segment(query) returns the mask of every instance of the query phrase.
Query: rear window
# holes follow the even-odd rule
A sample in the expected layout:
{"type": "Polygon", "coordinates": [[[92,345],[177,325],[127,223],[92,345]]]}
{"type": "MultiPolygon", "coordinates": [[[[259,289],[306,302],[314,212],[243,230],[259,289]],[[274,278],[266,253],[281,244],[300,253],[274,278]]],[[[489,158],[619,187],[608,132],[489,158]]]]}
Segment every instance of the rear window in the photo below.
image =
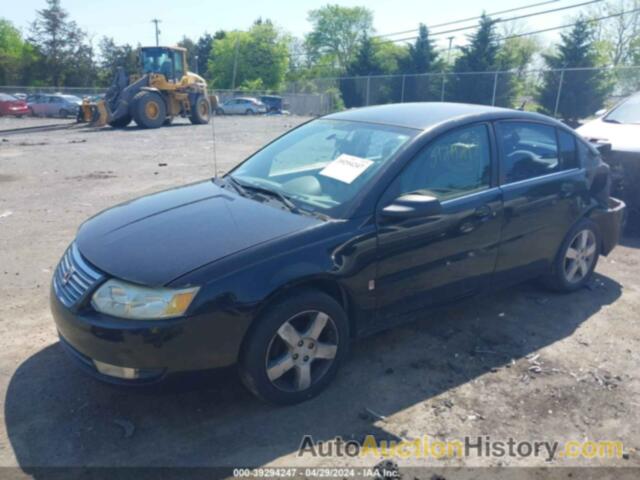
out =
{"type": "Polygon", "coordinates": [[[10,95],[6,94],[1,94],[0,92],[0,101],[13,101],[17,100],[16,98],[10,95]]]}

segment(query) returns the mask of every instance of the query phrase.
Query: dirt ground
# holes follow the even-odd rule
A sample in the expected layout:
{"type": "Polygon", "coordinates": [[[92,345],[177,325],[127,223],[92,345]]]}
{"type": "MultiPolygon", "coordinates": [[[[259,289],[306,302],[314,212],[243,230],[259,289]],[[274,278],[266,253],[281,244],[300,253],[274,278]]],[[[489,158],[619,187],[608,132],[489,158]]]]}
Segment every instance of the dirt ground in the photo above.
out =
{"type": "MultiPolygon", "coordinates": [[[[149,193],[210,177],[214,171],[211,126],[194,126],[180,122],[159,130],[72,129],[0,136],[0,392],[4,406],[0,437],[0,466],[20,466],[24,474],[38,476],[38,466],[373,466],[381,459],[370,456],[354,458],[296,456],[304,434],[317,440],[362,439],[368,434],[387,440],[431,438],[445,440],[490,435],[493,440],[622,440],[625,456],[614,460],[480,457],[399,461],[401,471],[409,466],[640,466],[640,347],[640,237],[628,236],[608,258],[601,258],[593,285],[570,295],[553,295],[531,283],[433,312],[414,322],[355,343],[349,360],[332,386],[318,398],[298,406],[277,408],[260,403],[243,389],[232,370],[188,377],[176,384],[148,389],[123,389],[101,384],[76,369],[60,348],[48,305],[49,283],[56,264],[82,220],[111,205],[149,193]]],[[[305,119],[298,117],[244,118],[224,117],[216,119],[218,169],[223,172],[255,149],[305,119]]],[[[57,120],[0,118],[0,130],[61,122],[57,120]]]]}

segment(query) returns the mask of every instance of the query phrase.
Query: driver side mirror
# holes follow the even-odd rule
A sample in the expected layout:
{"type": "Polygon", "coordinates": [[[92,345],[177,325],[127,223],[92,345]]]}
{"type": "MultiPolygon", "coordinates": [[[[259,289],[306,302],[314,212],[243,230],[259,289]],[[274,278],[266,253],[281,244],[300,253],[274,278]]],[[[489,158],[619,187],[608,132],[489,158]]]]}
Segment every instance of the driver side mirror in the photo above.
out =
{"type": "Polygon", "coordinates": [[[409,193],[396,198],[393,202],[385,207],[381,211],[381,215],[385,217],[402,219],[403,218],[413,218],[428,217],[438,215],[442,212],[442,206],[440,202],[436,197],[428,195],[424,195],[416,193],[409,193]]]}

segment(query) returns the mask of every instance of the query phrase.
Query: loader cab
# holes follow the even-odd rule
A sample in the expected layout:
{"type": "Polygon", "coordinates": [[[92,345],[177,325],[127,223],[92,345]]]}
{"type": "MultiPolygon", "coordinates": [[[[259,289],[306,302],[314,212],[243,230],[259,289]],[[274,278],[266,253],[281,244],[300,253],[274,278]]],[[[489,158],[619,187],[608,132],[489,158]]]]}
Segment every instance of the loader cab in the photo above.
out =
{"type": "Polygon", "coordinates": [[[164,75],[167,81],[176,83],[180,82],[186,72],[186,50],[178,47],[143,47],[140,51],[140,61],[143,74],[156,73],[164,75]]]}

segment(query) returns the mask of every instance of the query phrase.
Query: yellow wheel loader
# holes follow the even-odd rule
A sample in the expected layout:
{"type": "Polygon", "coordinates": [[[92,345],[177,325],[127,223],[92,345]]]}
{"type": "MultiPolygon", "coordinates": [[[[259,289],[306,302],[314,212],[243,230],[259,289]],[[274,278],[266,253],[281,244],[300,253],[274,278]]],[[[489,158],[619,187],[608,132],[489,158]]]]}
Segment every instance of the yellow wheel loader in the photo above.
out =
{"type": "Polygon", "coordinates": [[[175,116],[188,117],[193,124],[207,124],[212,111],[217,107],[215,96],[208,97],[206,81],[197,74],[187,71],[187,63],[186,50],[178,47],[141,47],[139,56],[141,73],[128,76],[120,66],[113,81],[103,99],[93,102],[84,98],[77,121],[90,123],[95,126],[110,125],[116,128],[123,128],[133,120],[141,128],[154,128],[170,124],[175,116]]]}

